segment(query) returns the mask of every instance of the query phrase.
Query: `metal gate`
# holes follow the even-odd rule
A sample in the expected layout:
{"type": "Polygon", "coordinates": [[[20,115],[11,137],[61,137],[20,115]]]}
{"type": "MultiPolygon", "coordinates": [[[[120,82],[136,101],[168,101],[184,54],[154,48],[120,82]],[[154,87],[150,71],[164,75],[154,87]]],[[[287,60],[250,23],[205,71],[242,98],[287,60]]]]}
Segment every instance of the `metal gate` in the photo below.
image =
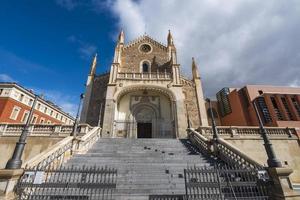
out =
{"type": "Polygon", "coordinates": [[[90,200],[95,199],[111,200],[116,189],[117,170],[106,167],[76,167],[72,166],[70,167],[61,167],[57,169],[48,169],[44,171],[35,169],[26,169],[23,175],[20,179],[17,185],[16,190],[19,199],[38,200],[58,200],[62,199],[71,200],[90,200]]]}
{"type": "Polygon", "coordinates": [[[184,170],[186,191],[186,198],[189,200],[199,200],[203,199],[208,200],[268,200],[269,198],[268,185],[269,185],[267,172],[265,170],[247,169],[242,169],[237,167],[221,166],[215,166],[213,167],[190,167],[184,170]]]}

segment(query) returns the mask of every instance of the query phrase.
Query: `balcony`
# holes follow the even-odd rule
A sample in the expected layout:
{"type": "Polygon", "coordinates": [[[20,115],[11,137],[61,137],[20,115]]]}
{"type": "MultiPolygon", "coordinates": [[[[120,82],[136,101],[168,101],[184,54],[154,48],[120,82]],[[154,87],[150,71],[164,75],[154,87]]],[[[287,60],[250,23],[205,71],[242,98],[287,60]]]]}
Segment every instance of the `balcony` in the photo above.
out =
{"type": "Polygon", "coordinates": [[[117,75],[117,79],[120,80],[162,80],[167,81],[172,79],[170,78],[172,78],[170,73],[165,73],[156,72],[152,73],[118,73],[117,75]]]}

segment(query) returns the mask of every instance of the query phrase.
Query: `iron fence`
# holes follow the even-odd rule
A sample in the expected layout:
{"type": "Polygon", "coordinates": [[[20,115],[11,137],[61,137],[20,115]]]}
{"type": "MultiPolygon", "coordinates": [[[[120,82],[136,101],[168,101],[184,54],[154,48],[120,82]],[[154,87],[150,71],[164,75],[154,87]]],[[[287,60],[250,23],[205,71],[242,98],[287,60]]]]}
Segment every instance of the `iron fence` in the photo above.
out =
{"type": "Polygon", "coordinates": [[[173,194],[175,195],[149,195],[149,200],[187,200],[185,196],[186,195],[179,195],[173,194]]]}
{"type": "Polygon", "coordinates": [[[104,167],[76,167],[72,166],[70,167],[61,167],[57,169],[48,169],[44,171],[36,168],[26,169],[23,175],[20,179],[17,185],[16,190],[19,199],[38,200],[53,200],[68,199],[83,200],[87,199],[92,200],[96,199],[109,200],[113,200],[113,195],[116,189],[117,170],[112,168],[104,167]]]}
{"type": "Polygon", "coordinates": [[[190,167],[184,170],[185,181],[186,191],[186,198],[189,200],[199,200],[203,199],[208,200],[269,200],[269,178],[265,170],[246,169],[238,168],[239,167],[223,166],[221,167],[217,165],[213,167],[190,167]]]}

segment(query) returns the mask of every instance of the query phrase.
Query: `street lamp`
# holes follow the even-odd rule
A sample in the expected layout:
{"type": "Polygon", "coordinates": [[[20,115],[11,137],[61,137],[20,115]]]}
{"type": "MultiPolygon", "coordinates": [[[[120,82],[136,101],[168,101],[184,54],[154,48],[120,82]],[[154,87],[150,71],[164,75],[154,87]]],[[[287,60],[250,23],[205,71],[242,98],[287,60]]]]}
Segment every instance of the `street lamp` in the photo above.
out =
{"type": "Polygon", "coordinates": [[[81,94],[80,97],[80,99],[77,112],[75,121],[73,127],[73,129],[71,133],[71,136],[76,137],[77,133],[78,122],[79,120],[79,115],[82,103],[82,101],[84,98],[84,94],[81,94]]]}
{"type": "Polygon", "coordinates": [[[189,114],[187,106],[187,103],[186,105],[186,109],[187,119],[188,129],[192,128],[191,127],[191,122],[189,118],[189,114]]]}
{"type": "Polygon", "coordinates": [[[259,114],[259,112],[256,105],[255,100],[251,103],[253,103],[254,109],[259,123],[260,131],[262,137],[264,141],[264,145],[268,158],[267,162],[269,167],[282,167],[282,165],[280,161],[277,158],[271,143],[268,137],[267,132],[263,125],[263,123],[259,114]]]}
{"type": "Polygon", "coordinates": [[[214,119],[214,116],[212,108],[211,101],[209,98],[206,98],[207,103],[208,101],[209,106],[209,110],[211,118],[212,129],[213,133],[213,139],[215,140],[219,138],[218,132],[217,130],[216,123],[214,119]]]}
{"type": "Polygon", "coordinates": [[[34,108],[38,99],[38,95],[35,95],[35,97],[28,117],[25,125],[20,136],[19,140],[16,144],[12,157],[7,163],[5,168],[8,169],[17,169],[21,168],[22,164],[22,159],[21,161],[22,156],[26,143],[27,136],[29,131],[29,126],[31,122],[34,111],[34,108]]]}

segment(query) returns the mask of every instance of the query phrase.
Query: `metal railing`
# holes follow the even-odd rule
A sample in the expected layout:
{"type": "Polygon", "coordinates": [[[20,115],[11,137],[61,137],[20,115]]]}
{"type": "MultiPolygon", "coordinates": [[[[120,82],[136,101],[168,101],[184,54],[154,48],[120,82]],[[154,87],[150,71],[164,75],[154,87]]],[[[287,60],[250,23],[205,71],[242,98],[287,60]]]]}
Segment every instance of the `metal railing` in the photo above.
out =
{"type": "Polygon", "coordinates": [[[250,199],[261,200],[269,200],[269,189],[268,185],[269,178],[266,171],[258,171],[254,169],[245,169],[237,167],[227,166],[226,165],[222,166],[214,165],[216,166],[204,167],[189,167],[184,170],[185,183],[186,189],[186,199],[191,200],[204,200],[208,199],[221,200],[246,200],[250,199]]]}
{"type": "Polygon", "coordinates": [[[68,166],[70,167],[62,167],[55,169],[37,170],[39,169],[33,168],[25,169],[24,173],[20,179],[16,187],[17,198],[23,200],[43,200],[60,199],[85,200],[83,199],[96,200],[100,199],[107,200],[113,200],[113,195],[116,189],[117,170],[113,168],[95,166],[85,167],[86,166],[80,167],[68,166]]]}
{"type": "MultiPolygon", "coordinates": [[[[34,124],[29,126],[29,136],[66,136],[70,135],[73,129],[73,125],[59,125],[39,124],[34,124]]],[[[24,128],[24,124],[14,124],[0,123],[0,136],[19,136],[24,128]]],[[[78,127],[78,133],[82,135],[88,133],[92,128],[90,125],[86,124],[80,124],[78,127]]]]}
{"type": "Polygon", "coordinates": [[[69,136],[65,138],[56,144],[45,151],[42,152],[31,159],[25,162],[23,165],[24,168],[32,168],[34,167],[38,169],[55,168],[59,167],[71,157],[74,153],[83,152],[90,148],[98,139],[100,135],[101,128],[97,127],[94,127],[94,128],[81,138],[74,138],[73,136],[69,136]]]}

